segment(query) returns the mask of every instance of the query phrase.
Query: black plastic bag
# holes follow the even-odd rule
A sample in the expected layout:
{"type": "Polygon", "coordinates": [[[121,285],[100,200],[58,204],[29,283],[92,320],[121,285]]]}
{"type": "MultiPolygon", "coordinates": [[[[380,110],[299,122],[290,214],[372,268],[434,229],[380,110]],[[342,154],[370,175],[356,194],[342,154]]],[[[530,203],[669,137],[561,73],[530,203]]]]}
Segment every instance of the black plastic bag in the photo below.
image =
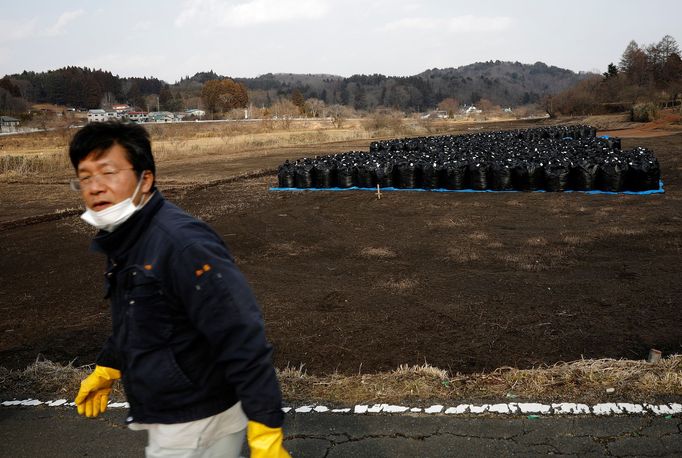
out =
{"type": "Polygon", "coordinates": [[[570,168],[566,165],[562,163],[550,164],[544,169],[545,173],[545,190],[553,192],[561,192],[568,189],[569,183],[570,168]]]}
{"type": "Polygon", "coordinates": [[[627,164],[615,161],[611,161],[603,163],[599,167],[600,172],[599,175],[599,182],[598,187],[603,190],[613,192],[620,192],[626,189],[625,188],[626,180],[628,172],[628,168],[627,164]]]}
{"type": "Polygon", "coordinates": [[[478,190],[483,190],[487,189],[488,185],[488,172],[490,168],[489,164],[482,162],[478,162],[469,164],[468,170],[469,182],[471,189],[478,190]]]}
{"type": "Polygon", "coordinates": [[[490,188],[494,190],[510,190],[513,188],[512,181],[512,173],[511,169],[508,165],[499,163],[493,163],[490,169],[490,188]]]}
{"type": "Polygon", "coordinates": [[[294,186],[297,188],[313,188],[313,178],[312,174],[313,166],[310,164],[300,164],[295,168],[294,175],[294,186]]]}
{"type": "Polygon", "coordinates": [[[416,187],[416,168],[414,163],[408,163],[399,163],[397,166],[397,172],[398,180],[397,187],[402,188],[406,188],[411,189],[416,187]]]}
{"type": "Polygon", "coordinates": [[[451,163],[444,166],[445,180],[445,188],[452,190],[459,190],[464,189],[467,185],[466,174],[467,176],[467,165],[459,163],[451,163]]]}
{"type": "Polygon", "coordinates": [[[634,162],[630,164],[626,184],[628,190],[638,191],[653,190],[660,188],[660,167],[658,161],[654,159],[652,160],[647,160],[634,162]]]}
{"type": "Polygon", "coordinates": [[[317,163],[314,167],[313,172],[314,180],[316,188],[329,188],[333,187],[333,172],[331,168],[328,164],[324,163],[317,163]]]}
{"type": "Polygon", "coordinates": [[[599,165],[586,161],[582,161],[572,166],[569,178],[569,185],[572,190],[587,191],[596,189],[596,184],[599,172],[599,165]]]}
{"type": "Polygon", "coordinates": [[[278,186],[281,188],[294,188],[295,186],[293,168],[287,160],[285,163],[279,166],[278,171],[278,186]]]}
{"type": "Polygon", "coordinates": [[[372,188],[376,186],[376,172],[367,165],[356,167],[356,171],[357,179],[356,183],[358,187],[363,188],[372,188]]]}
{"type": "Polygon", "coordinates": [[[336,182],[339,188],[348,188],[353,187],[353,170],[351,166],[344,164],[338,164],[336,168],[336,182]]]}
{"type": "Polygon", "coordinates": [[[420,164],[421,179],[420,180],[422,188],[427,189],[436,189],[441,187],[441,182],[440,177],[441,169],[437,167],[437,164],[433,163],[427,163],[425,162],[420,164]]]}
{"type": "Polygon", "coordinates": [[[528,178],[528,184],[530,190],[539,190],[544,188],[545,180],[545,175],[543,165],[542,163],[538,164],[532,161],[527,162],[528,178]]]}
{"type": "Polygon", "coordinates": [[[377,183],[381,187],[394,187],[394,168],[392,164],[385,164],[377,166],[376,171],[377,179],[377,183]]]}

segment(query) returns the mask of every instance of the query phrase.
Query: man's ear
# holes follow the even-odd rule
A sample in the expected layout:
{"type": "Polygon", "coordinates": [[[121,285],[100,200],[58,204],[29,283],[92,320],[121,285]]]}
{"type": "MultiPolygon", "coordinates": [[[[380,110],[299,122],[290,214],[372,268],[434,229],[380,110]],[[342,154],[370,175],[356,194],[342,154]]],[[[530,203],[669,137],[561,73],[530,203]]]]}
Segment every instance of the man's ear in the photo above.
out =
{"type": "Polygon", "coordinates": [[[154,181],[154,175],[151,171],[147,170],[143,172],[142,179],[141,192],[144,193],[149,193],[152,188],[154,181]]]}

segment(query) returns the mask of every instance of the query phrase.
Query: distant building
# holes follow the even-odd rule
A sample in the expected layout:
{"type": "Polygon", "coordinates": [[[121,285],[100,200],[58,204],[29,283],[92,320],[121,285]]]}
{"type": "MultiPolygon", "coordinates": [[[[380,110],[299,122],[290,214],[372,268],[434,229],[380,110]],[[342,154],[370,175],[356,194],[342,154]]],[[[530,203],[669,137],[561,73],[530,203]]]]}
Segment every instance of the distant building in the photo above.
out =
{"type": "Polygon", "coordinates": [[[112,111],[113,111],[118,114],[122,114],[127,113],[131,111],[131,107],[129,105],[125,104],[113,104],[111,107],[112,111]]]}
{"type": "Polygon", "coordinates": [[[130,121],[138,123],[147,122],[149,118],[148,119],[148,114],[147,112],[139,111],[130,111],[126,113],[125,118],[129,120],[130,121]]]}
{"type": "Polygon", "coordinates": [[[478,114],[482,113],[482,110],[478,109],[473,105],[464,109],[464,114],[469,115],[474,114],[478,114]]]}
{"type": "Polygon", "coordinates": [[[186,116],[192,116],[198,118],[202,118],[206,114],[204,110],[198,109],[189,109],[185,111],[186,116]]]}
{"type": "Polygon", "coordinates": [[[448,118],[448,112],[444,110],[435,110],[421,116],[422,119],[444,119],[448,118]]]}
{"type": "Polygon", "coordinates": [[[149,112],[148,117],[148,122],[155,122],[159,123],[168,122],[173,122],[176,120],[173,113],[164,111],[158,112],[149,112]]]}
{"type": "Polygon", "coordinates": [[[0,116],[0,133],[10,133],[17,132],[18,127],[19,123],[19,120],[15,118],[7,116],[0,116]]]}
{"type": "Polygon", "coordinates": [[[90,111],[89,109],[87,116],[88,122],[103,122],[108,120],[108,116],[106,111],[101,109],[91,109],[90,111]]]}

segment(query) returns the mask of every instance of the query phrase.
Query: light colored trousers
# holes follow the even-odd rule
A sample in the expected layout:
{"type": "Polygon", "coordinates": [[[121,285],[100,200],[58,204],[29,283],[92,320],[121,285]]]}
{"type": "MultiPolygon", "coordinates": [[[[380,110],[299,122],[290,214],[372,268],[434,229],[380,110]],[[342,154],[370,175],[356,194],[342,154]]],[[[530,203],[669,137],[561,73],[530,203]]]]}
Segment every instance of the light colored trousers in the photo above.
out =
{"type": "Polygon", "coordinates": [[[185,423],[173,424],[141,424],[133,423],[128,426],[133,430],[148,430],[149,442],[145,450],[146,458],[239,458],[246,433],[247,419],[241,407],[241,403],[237,402],[234,406],[219,414],[202,419],[185,423]]]}
{"type": "Polygon", "coordinates": [[[145,457],[150,458],[238,458],[244,442],[245,434],[245,429],[228,435],[214,442],[209,446],[205,447],[189,448],[172,448],[162,447],[152,441],[150,432],[150,443],[145,449],[145,457]]]}

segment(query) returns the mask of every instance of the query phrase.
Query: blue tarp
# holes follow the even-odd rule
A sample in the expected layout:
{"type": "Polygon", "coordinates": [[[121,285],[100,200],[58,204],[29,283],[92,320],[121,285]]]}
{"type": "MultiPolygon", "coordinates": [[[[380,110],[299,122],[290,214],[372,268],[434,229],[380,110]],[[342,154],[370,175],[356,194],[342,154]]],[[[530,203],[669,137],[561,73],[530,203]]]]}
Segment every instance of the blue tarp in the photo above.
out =
{"type": "MultiPolygon", "coordinates": [[[[509,190],[505,191],[491,190],[482,190],[464,189],[460,190],[440,189],[422,189],[400,188],[387,187],[380,188],[381,192],[405,191],[412,192],[428,192],[459,193],[523,193],[529,191],[509,190]]],[[[638,191],[630,191],[614,192],[597,190],[583,191],[567,190],[562,192],[567,193],[604,194],[640,195],[659,194],[664,193],[663,180],[659,181],[659,188],[654,190],[638,191]]],[[[287,188],[271,187],[270,191],[296,192],[305,191],[330,191],[334,192],[341,191],[369,191],[376,192],[377,188],[361,188],[357,187],[343,188],[287,188]]],[[[548,192],[543,190],[531,191],[534,192],[548,192]]]]}

